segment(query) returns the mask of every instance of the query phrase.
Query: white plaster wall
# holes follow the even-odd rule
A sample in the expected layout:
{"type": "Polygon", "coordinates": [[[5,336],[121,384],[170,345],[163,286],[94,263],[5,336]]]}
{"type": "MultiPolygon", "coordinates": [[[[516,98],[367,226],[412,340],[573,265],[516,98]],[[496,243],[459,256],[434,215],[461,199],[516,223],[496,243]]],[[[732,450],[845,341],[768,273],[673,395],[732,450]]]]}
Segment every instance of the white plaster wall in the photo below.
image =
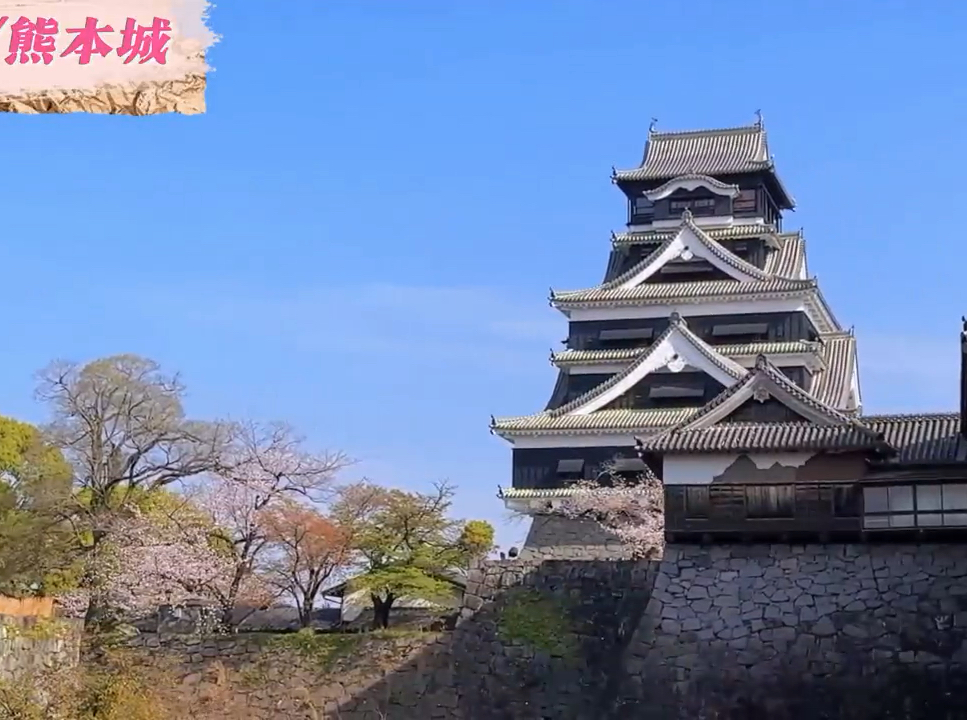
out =
{"type": "MultiPolygon", "coordinates": [[[[688,456],[666,455],[663,464],[663,480],[665,485],[708,485],[738,459],[739,455],[733,454],[708,454],[710,455],[688,456]]],[[[800,467],[811,457],[812,453],[771,453],[767,454],[749,454],[748,456],[759,469],[768,469],[777,464],[788,467],[800,467]]]]}

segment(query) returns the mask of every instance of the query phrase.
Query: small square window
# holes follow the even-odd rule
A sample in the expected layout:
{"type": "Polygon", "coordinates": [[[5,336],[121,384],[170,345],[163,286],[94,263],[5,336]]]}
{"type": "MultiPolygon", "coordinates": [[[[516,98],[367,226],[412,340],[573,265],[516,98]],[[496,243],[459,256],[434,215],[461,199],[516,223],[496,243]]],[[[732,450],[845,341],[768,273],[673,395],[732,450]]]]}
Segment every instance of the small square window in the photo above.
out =
{"type": "Polygon", "coordinates": [[[935,485],[926,485],[922,486],[918,486],[916,490],[917,494],[917,507],[918,511],[938,511],[943,508],[942,497],[942,490],[941,486],[935,485]]]}
{"type": "Polygon", "coordinates": [[[646,467],[645,463],[639,458],[616,458],[612,464],[613,470],[618,473],[639,472],[645,471],[646,467]]]}
{"type": "Polygon", "coordinates": [[[891,512],[911,512],[914,510],[913,497],[913,486],[896,486],[888,488],[889,492],[889,508],[891,512]]]}
{"type": "Polygon", "coordinates": [[[583,477],[583,473],[585,462],[583,459],[562,459],[558,461],[557,472],[558,477],[562,479],[573,480],[579,480],[583,477]]]}
{"type": "Polygon", "coordinates": [[[967,510],[967,485],[963,484],[952,484],[943,486],[943,509],[948,510],[967,510]]]}
{"type": "Polygon", "coordinates": [[[967,513],[944,513],[943,518],[943,522],[944,526],[953,527],[960,527],[967,526],[967,513]]]}
{"type": "Polygon", "coordinates": [[[889,511],[889,496],[887,488],[880,487],[864,488],[864,511],[867,513],[881,513],[889,511]]]}
{"type": "Polygon", "coordinates": [[[890,528],[905,528],[914,526],[914,516],[911,514],[905,514],[901,515],[890,515],[890,528]]]}

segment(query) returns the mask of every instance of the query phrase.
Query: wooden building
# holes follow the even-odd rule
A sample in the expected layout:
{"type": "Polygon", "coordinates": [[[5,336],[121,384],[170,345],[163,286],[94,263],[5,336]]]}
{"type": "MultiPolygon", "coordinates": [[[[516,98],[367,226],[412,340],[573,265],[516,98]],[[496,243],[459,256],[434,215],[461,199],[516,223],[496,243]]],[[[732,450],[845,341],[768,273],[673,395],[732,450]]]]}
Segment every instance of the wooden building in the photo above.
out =
{"type": "Polygon", "coordinates": [[[613,236],[604,282],[589,289],[551,293],[550,302],[570,321],[566,347],[550,356],[560,373],[546,409],[531,416],[492,418],[491,431],[513,445],[513,486],[500,492],[508,507],[541,514],[578,479],[597,479],[605,463],[630,477],[654,473],[666,487],[666,534],[675,541],[743,538],[750,541],[946,537],[967,533],[967,321],[960,337],[962,372],[959,412],[906,415],[864,415],[855,336],[841,325],[808,270],[803,234],[783,231],[783,216],[795,203],[776,172],[761,117],[754,125],[718,130],[650,133],[640,167],[613,173],[612,181],[628,199],[627,230],[613,236]]]}

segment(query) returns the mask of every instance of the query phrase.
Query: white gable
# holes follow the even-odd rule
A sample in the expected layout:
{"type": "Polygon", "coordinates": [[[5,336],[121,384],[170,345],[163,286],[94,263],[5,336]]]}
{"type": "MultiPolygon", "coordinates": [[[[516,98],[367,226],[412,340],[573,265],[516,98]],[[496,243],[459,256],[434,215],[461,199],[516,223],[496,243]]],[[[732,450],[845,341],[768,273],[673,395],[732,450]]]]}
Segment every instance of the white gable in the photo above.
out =
{"type": "Polygon", "coordinates": [[[726,262],[718,255],[710,249],[709,245],[698,236],[696,229],[689,224],[683,224],[675,238],[650,262],[618,286],[621,289],[632,289],[640,285],[670,262],[680,259],[685,261],[704,260],[736,280],[743,282],[751,282],[763,279],[763,273],[754,274],[742,270],[726,262]]]}
{"type": "Polygon", "coordinates": [[[715,363],[696,345],[697,339],[677,322],[673,322],[668,332],[640,359],[629,367],[623,375],[602,393],[591,393],[586,402],[570,410],[567,414],[576,415],[585,415],[598,411],[634,387],[638,382],[651,373],[663,370],[679,372],[687,368],[696,369],[706,373],[725,387],[730,387],[746,374],[745,368],[724,357],[720,359],[725,368],[715,363]]]}

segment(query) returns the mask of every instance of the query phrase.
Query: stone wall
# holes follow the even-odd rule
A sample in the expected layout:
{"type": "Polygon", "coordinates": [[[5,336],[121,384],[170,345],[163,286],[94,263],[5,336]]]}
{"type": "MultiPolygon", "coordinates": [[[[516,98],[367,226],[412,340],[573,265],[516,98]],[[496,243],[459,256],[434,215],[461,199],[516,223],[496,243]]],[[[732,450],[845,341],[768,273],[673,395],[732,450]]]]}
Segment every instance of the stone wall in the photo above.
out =
{"type": "Polygon", "coordinates": [[[224,637],[141,635],[131,643],[150,654],[170,674],[164,683],[174,689],[169,701],[196,720],[318,720],[337,716],[341,720],[542,720],[546,718],[600,718],[598,707],[615,703],[623,651],[645,607],[656,566],[648,563],[515,560],[487,563],[472,573],[464,610],[454,630],[442,633],[364,634],[353,637],[319,635],[300,648],[301,638],[249,634],[224,637]],[[331,643],[347,645],[334,655],[319,651],[331,643]]]}
{"type": "MultiPolygon", "coordinates": [[[[203,720],[317,720],[337,717],[343,720],[676,720],[683,718],[802,720],[816,718],[929,720],[963,715],[967,658],[967,545],[734,546],[668,546],[661,561],[542,559],[538,553],[512,561],[488,562],[472,570],[463,609],[453,631],[433,633],[317,637],[302,648],[296,635],[281,645],[269,636],[247,635],[217,638],[141,636],[136,643],[156,657],[169,659],[176,676],[171,684],[187,717],[203,720]],[[329,654],[330,643],[348,643],[343,652],[329,654]]],[[[544,538],[568,538],[570,553],[581,553],[572,524],[543,525],[544,538]]]]}
{"type": "Polygon", "coordinates": [[[76,664],[79,658],[81,633],[79,624],[20,616],[0,615],[0,681],[12,681],[28,673],[46,668],[76,664]]]}
{"type": "Polygon", "coordinates": [[[592,520],[566,518],[553,515],[538,515],[533,518],[521,555],[521,559],[528,560],[540,559],[577,560],[628,559],[628,550],[615,535],[609,532],[592,520]]]}
{"type": "Polygon", "coordinates": [[[952,699],[951,692],[963,683],[967,648],[967,547],[946,545],[856,545],[778,546],[668,547],[656,578],[653,595],[622,663],[621,698],[613,717],[662,720],[730,711],[729,717],[781,717],[934,718],[962,708],[963,695],[952,699]]]}

